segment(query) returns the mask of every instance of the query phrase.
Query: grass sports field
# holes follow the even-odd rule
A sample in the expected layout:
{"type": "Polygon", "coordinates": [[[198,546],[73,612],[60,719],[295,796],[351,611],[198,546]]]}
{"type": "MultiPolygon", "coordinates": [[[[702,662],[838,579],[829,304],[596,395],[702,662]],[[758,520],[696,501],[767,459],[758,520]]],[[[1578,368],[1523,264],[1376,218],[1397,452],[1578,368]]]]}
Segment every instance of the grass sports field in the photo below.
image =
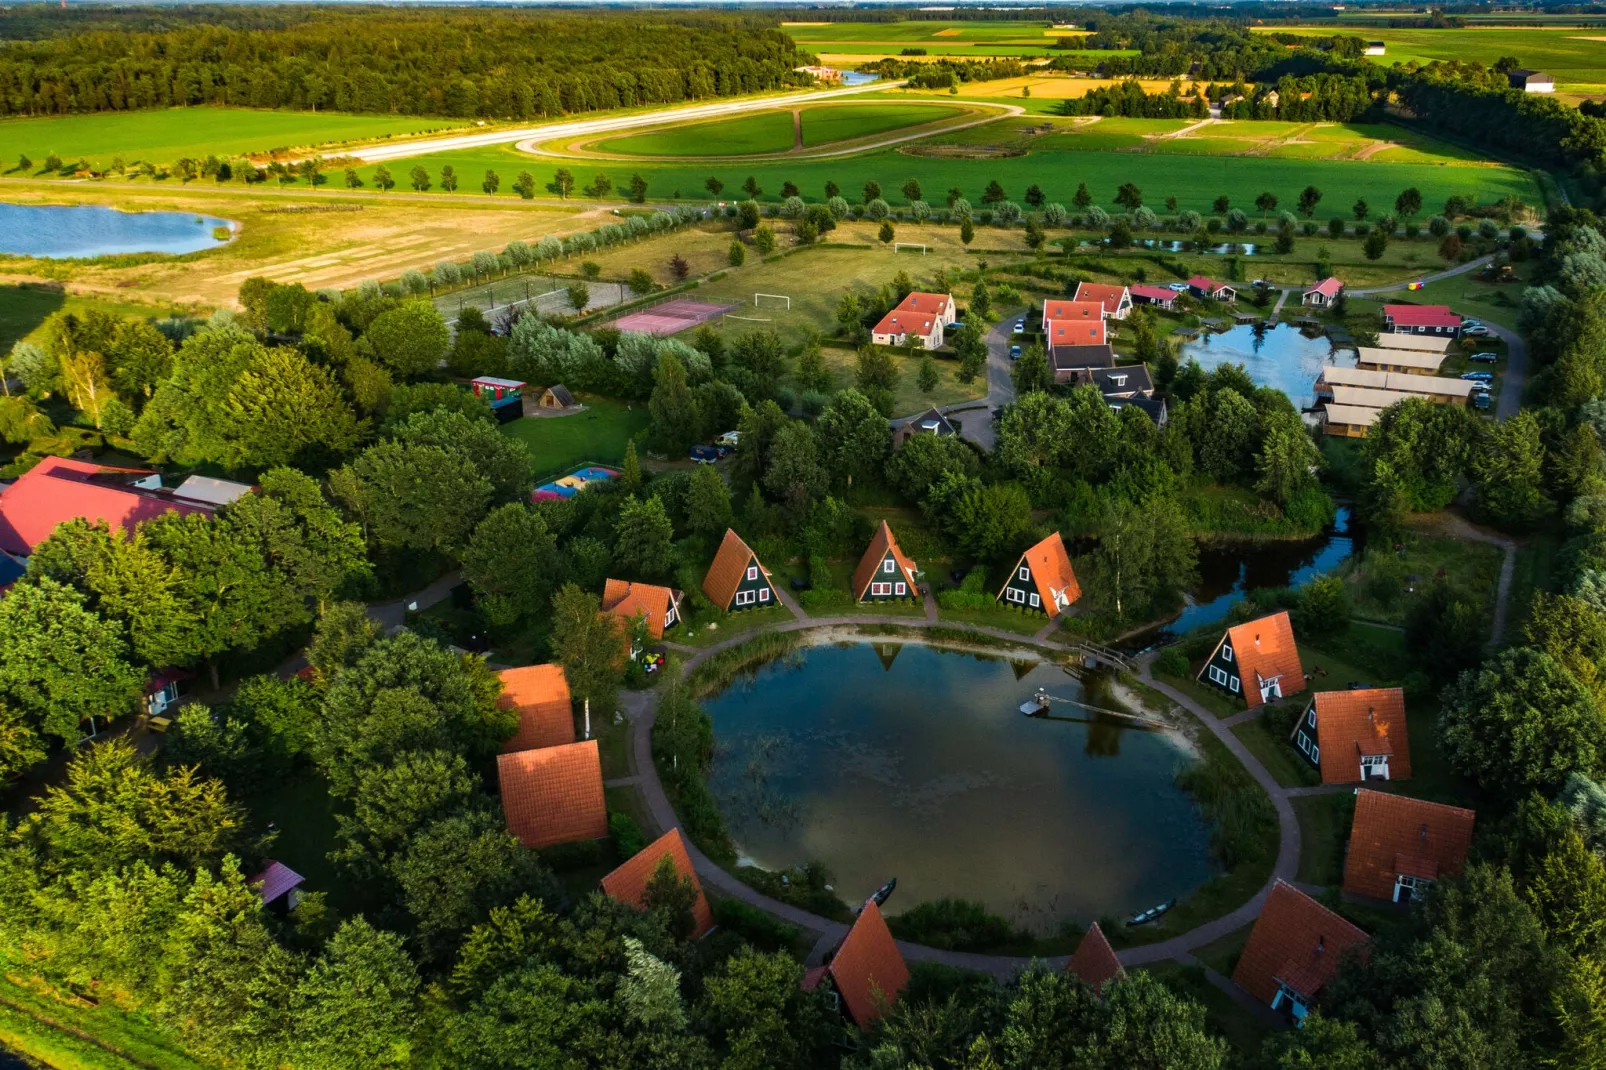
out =
{"type": "Polygon", "coordinates": [[[523,418],[501,426],[503,433],[524,443],[530,452],[532,472],[538,479],[559,474],[585,461],[616,464],[623,460],[627,441],[647,427],[649,415],[645,404],[629,405],[622,402],[586,396],[579,399],[587,406],[582,412],[559,417],[523,418]]]}
{"type": "Polygon", "coordinates": [[[804,148],[813,148],[837,142],[851,141],[912,127],[927,125],[964,114],[965,109],[947,105],[903,103],[857,103],[779,110],[723,120],[690,124],[604,140],[594,145],[597,151],[611,154],[650,157],[709,157],[784,153],[794,149],[796,130],[794,124],[800,125],[804,148]]]}
{"type": "Polygon", "coordinates": [[[265,152],[277,148],[301,148],[451,129],[467,125],[465,120],[401,116],[275,111],[242,108],[196,107],[186,108],[7,120],[0,123],[0,145],[4,145],[4,165],[14,168],[18,154],[26,154],[37,168],[52,151],[68,162],[83,158],[103,169],[119,154],[131,165],[138,160],[167,165],[180,158],[265,152]]]}
{"type": "Polygon", "coordinates": [[[1398,29],[1367,26],[1293,25],[1256,27],[1257,32],[1277,32],[1321,36],[1340,32],[1385,42],[1386,54],[1371,61],[1383,66],[1415,62],[1423,64],[1457,59],[1491,65],[1501,57],[1516,57],[1524,67],[1542,70],[1555,77],[1559,94],[1606,95],[1606,29],[1575,26],[1537,27],[1472,27],[1453,29],[1398,29]]]}

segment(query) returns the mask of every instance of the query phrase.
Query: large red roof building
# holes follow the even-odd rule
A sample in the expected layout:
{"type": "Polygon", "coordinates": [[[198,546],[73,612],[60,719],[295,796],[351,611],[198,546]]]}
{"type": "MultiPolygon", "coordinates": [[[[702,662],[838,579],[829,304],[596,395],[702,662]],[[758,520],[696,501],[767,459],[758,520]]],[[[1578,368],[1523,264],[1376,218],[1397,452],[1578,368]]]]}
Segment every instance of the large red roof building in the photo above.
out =
{"type": "Polygon", "coordinates": [[[161,489],[160,475],[150,470],[119,468],[54,456],[45,458],[0,493],[0,552],[27,557],[63,523],[75,519],[104,522],[110,527],[130,534],[136,526],[170,512],[212,514],[217,507],[212,502],[184,499],[161,489]]]}

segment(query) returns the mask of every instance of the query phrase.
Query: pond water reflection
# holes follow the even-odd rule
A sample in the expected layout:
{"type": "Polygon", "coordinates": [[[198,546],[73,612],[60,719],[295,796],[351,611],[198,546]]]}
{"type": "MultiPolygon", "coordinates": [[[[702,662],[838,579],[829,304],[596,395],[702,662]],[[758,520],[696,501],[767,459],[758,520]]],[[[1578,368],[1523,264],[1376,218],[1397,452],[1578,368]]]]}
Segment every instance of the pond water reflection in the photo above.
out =
{"type": "Polygon", "coordinates": [[[1314,403],[1314,382],[1324,367],[1355,367],[1358,355],[1354,348],[1335,348],[1326,336],[1309,337],[1291,324],[1281,324],[1268,328],[1259,323],[1236,326],[1219,333],[1207,333],[1182,345],[1181,360],[1195,359],[1207,372],[1222,364],[1242,364],[1250,377],[1257,385],[1270,386],[1282,391],[1302,410],[1314,403]]]}
{"type": "Polygon", "coordinates": [[[1053,718],[1024,718],[1017,708],[1042,686],[1055,696],[1119,709],[1102,676],[1082,680],[1047,662],[1007,660],[899,643],[848,643],[807,647],[762,668],[704,704],[714,721],[716,752],[711,784],[743,857],[772,870],[818,859],[833,872],[838,895],[853,904],[895,875],[899,882],[891,913],[943,896],[972,899],[1038,933],[1052,933],[1066,919],[1083,925],[1103,914],[1124,914],[1191,891],[1211,875],[1207,830],[1191,798],[1174,786],[1175,770],[1194,759],[1181,737],[1068,706],[1055,706],[1053,718]]]}
{"type": "Polygon", "coordinates": [[[100,206],[37,206],[0,203],[0,253],[46,258],[81,258],[130,253],[157,253],[182,254],[210,248],[226,243],[213,235],[217,228],[230,229],[230,222],[220,218],[173,212],[123,212],[100,206]]]}

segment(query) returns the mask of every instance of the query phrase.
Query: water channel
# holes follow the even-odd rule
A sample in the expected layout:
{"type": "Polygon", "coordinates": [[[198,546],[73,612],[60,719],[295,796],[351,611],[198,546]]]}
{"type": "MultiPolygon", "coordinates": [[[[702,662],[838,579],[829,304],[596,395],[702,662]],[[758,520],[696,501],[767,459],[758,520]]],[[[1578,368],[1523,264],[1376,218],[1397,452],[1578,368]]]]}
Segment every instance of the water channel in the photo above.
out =
{"type": "Polygon", "coordinates": [[[114,254],[149,253],[183,254],[211,248],[226,243],[232,235],[232,223],[221,218],[174,212],[123,212],[100,206],[37,206],[0,203],[0,253],[45,258],[88,258],[114,254]],[[230,232],[228,237],[218,238],[219,229],[230,232]]]}
{"type": "Polygon", "coordinates": [[[1195,759],[1181,735],[1058,704],[1050,718],[1025,718],[1017,708],[1041,687],[1054,695],[1109,709],[1120,707],[1106,680],[1096,674],[1085,682],[1052,663],[969,654],[913,644],[855,642],[809,646],[768,664],[704,703],[714,722],[716,751],[711,784],[743,859],[771,870],[820,860],[833,872],[838,896],[856,903],[894,875],[899,883],[889,913],[946,896],[982,901],[990,910],[1042,935],[1067,921],[1083,925],[1105,914],[1123,915],[1192,890],[1213,874],[1206,828],[1192,799],[1173,784],[1176,769],[1195,759]]]}

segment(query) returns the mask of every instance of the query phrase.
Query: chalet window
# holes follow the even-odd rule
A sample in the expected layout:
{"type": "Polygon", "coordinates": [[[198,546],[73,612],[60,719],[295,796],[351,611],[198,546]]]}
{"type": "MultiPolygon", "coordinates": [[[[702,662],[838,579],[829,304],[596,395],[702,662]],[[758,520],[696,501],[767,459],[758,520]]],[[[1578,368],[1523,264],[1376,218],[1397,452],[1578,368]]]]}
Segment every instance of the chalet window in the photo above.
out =
{"type": "Polygon", "coordinates": [[[736,601],[736,605],[741,606],[751,604],[753,597],[753,592],[749,591],[741,591],[737,593],[736,601]]]}
{"type": "Polygon", "coordinates": [[[1222,651],[1223,659],[1229,663],[1233,661],[1233,652],[1231,646],[1223,644],[1222,651]]]}
{"type": "Polygon", "coordinates": [[[747,569],[746,576],[746,580],[751,581],[758,579],[758,568],[755,566],[751,566],[747,569]]]}
{"type": "Polygon", "coordinates": [[[1314,705],[1310,709],[1307,716],[1307,724],[1313,728],[1316,726],[1316,711],[1314,705]]]}
{"type": "Polygon", "coordinates": [[[879,582],[871,583],[871,592],[872,596],[883,596],[889,594],[889,584],[879,582]]]}
{"type": "Polygon", "coordinates": [[[1236,695],[1240,690],[1240,682],[1238,676],[1233,676],[1228,679],[1229,686],[1236,695]]]}
{"type": "Polygon", "coordinates": [[[895,591],[896,595],[903,596],[907,593],[906,583],[900,582],[896,584],[895,591]]]}
{"type": "Polygon", "coordinates": [[[883,561],[883,573],[892,573],[895,569],[895,561],[890,558],[883,561]]]}
{"type": "Polygon", "coordinates": [[[758,601],[762,603],[767,603],[770,598],[770,591],[767,587],[759,590],[758,593],[758,601]]]}
{"type": "Polygon", "coordinates": [[[1039,608],[1041,603],[1040,596],[1034,593],[1029,596],[1030,605],[1034,608],[1039,608]]]}
{"type": "Polygon", "coordinates": [[[1023,566],[1019,568],[1018,575],[1020,580],[1029,581],[1031,577],[1029,567],[1023,566]]]}
{"type": "Polygon", "coordinates": [[[1209,674],[1211,680],[1219,686],[1226,686],[1228,679],[1226,672],[1219,667],[1214,665],[1210,667],[1209,674]]]}
{"type": "Polygon", "coordinates": [[[1310,756],[1313,762],[1319,763],[1320,759],[1320,749],[1318,745],[1312,744],[1310,751],[1310,756]]]}

